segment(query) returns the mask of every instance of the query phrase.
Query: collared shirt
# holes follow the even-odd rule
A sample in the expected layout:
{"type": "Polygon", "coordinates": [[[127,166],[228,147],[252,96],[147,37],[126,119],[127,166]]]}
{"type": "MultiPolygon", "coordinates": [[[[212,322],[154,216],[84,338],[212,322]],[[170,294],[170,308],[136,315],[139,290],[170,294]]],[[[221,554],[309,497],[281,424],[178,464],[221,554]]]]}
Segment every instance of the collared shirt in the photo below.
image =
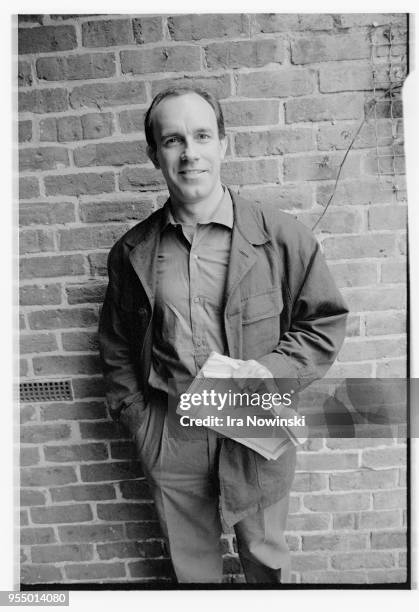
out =
{"type": "Polygon", "coordinates": [[[225,355],[227,349],[223,321],[223,305],[233,223],[233,206],[229,191],[225,188],[223,197],[211,218],[204,223],[199,223],[195,226],[178,223],[174,218],[167,201],[158,255],[153,333],[152,363],[149,380],[150,386],[168,392],[168,379],[174,379],[179,385],[196,375],[213,350],[225,355]]]}

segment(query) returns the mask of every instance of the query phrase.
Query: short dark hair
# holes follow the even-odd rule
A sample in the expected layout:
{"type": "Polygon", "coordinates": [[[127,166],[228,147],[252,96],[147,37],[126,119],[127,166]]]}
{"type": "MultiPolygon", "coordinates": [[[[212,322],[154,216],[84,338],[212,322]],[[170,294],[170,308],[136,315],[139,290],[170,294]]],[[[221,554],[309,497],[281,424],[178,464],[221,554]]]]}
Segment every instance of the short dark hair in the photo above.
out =
{"type": "Polygon", "coordinates": [[[144,121],[145,134],[147,143],[152,150],[156,150],[156,144],[153,131],[152,116],[154,110],[163,99],[172,96],[181,96],[190,93],[194,93],[198,95],[208,102],[213,109],[216,117],[218,129],[218,135],[220,139],[225,137],[225,130],[223,113],[219,101],[210,93],[205,90],[196,87],[184,85],[186,86],[180,86],[167,88],[156,95],[146,113],[144,121]]]}

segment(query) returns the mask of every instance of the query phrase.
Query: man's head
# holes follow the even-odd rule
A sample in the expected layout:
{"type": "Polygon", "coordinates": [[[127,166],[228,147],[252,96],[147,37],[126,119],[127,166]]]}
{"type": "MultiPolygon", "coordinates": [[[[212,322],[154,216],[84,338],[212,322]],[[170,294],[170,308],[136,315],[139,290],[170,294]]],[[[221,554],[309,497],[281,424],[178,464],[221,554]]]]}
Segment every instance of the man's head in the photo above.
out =
{"type": "Polygon", "coordinates": [[[167,184],[172,200],[179,204],[191,204],[208,199],[211,195],[219,192],[221,188],[220,175],[221,162],[225,155],[226,145],[223,116],[219,103],[210,93],[201,90],[185,87],[166,89],[156,96],[146,114],[145,121],[145,132],[148,145],[147,150],[149,156],[156,168],[161,169],[167,184]]]}

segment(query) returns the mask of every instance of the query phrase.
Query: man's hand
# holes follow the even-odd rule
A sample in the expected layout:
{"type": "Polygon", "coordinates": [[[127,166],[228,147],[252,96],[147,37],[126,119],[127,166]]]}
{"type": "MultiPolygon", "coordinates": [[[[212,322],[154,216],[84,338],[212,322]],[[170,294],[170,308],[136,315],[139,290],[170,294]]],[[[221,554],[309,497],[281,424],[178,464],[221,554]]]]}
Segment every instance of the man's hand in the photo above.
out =
{"type": "Polygon", "coordinates": [[[241,365],[233,372],[233,378],[238,386],[242,391],[255,392],[265,383],[263,383],[253,379],[272,379],[273,377],[272,373],[264,366],[255,360],[248,360],[246,361],[241,361],[241,365]]]}

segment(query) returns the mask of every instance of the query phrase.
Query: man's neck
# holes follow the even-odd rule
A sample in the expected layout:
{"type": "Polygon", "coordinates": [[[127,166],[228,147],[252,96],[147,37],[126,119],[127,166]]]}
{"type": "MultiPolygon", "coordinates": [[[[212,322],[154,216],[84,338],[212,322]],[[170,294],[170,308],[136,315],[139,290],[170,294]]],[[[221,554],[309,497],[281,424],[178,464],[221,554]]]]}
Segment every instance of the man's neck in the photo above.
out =
{"type": "Polygon", "coordinates": [[[170,201],[173,215],[178,222],[190,225],[195,225],[198,223],[205,223],[211,218],[218,207],[224,195],[224,191],[222,186],[220,183],[219,186],[206,198],[198,202],[180,202],[171,196],[170,201]]]}

